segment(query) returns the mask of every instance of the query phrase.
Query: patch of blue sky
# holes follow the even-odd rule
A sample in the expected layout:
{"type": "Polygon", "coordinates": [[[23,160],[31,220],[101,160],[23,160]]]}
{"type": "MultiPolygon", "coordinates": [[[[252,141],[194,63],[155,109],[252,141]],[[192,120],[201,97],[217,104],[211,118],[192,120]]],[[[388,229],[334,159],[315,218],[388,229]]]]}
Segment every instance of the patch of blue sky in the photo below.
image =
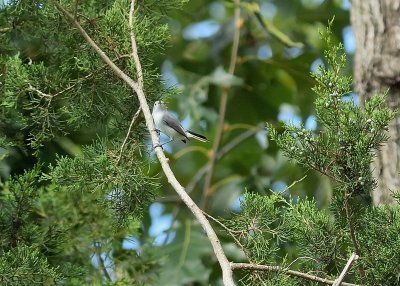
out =
{"type": "Polygon", "coordinates": [[[341,7],[345,10],[350,10],[351,6],[351,4],[350,0],[342,0],[341,5],[341,7]]]}
{"type": "Polygon", "coordinates": [[[285,191],[288,186],[287,185],[284,181],[282,181],[278,180],[278,181],[273,182],[271,187],[273,191],[277,193],[281,193],[285,191]]]}
{"type": "Polygon", "coordinates": [[[237,197],[232,204],[231,209],[232,211],[237,213],[241,211],[241,203],[244,199],[244,195],[241,195],[237,197]]]}
{"type": "Polygon", "coordinates": [[[347,27],[343,28],[342,34],[343,38],[344,48],[347,54],[354,54],[356,46],[355,39],[352,28],[351,26],[345,26],[347,27]]]}
{"type": "Polygon", "coordinates": [[[262,16],[266,18],[271,19],[276,15],[277,11],[277,7],[272,3],[268,1],[261,1],[260,6],[260,12],[262,16]]]}
{"type": "Polygon", "coordinates": [[[324,66],[324,64],[321,58],[318,58],[312,62],[310,66],[310,68],[311,72],[312,72],[316,74],[320,74],[319,68],[321,65],[324,66]]]}
{"type": "MultiPolygon", "coordinates": [[[[112,281],[116,281],[116,278],[113,267],[112,268],[113,262],[111,258],[107,256],[105,252],[102,252],[100,255],[104,263],[104,265],[112,281]]],[[[98,255],[94,254],[91,257],[91,262],[94,267],[99,267],[98,255]]],[[[109,254],[112,255],[112,254],[113,253],[109,254]]]]}
{"type": "Polygon", "coordinates": [[[220,27],[220,26],[217,21],[213,20],[205,20],[200,22],[194,23],[186,27],[183,31],[183,37],[187,40],[194,40],[205,39],[215,35],[219,31],[220,27]]]}
{"type": "Polygon", "coordinates": [[[167,231],[171,228],[173,221],[173,216],[170,214],[163,214],[164,205],[160,203],[152,203],[150,209],[151,225],[149,231],[149,235],[155,238],[153,243],[156,245],[162,245],[166,243],[170,243],[175,237],[175,233],[168,235],[167,231]]]}
{"type": "Polygon", "coordinates": [[[303,53],[303,49],[301,48],[296,47],[292,47],[290,48],[286,47],[284,48],[285,56],[288,58],[295,58],[299,56],[303,53]]]}
{"type": "Polygon", "coordinates": [[[136,237],[132,236],[129,236],[125,238],[122,243],[122,248],[126,250],[136,250],[140,248],[140,243],[138,239],[136,237]]]}
{"type": "Polygon", "coordinates": [[[314,131],[317,129],[317,123],[315,115],[311,115],[309,116],[308,116],[305,122],[305,129],[311,130],[314,131]]]}
{"type": "Polygon", "coordinates": [[[284,103],[280,106],[280,110],[278,114],[278,120],[287,124],[290,124],[296,126],[296,127],[300,127],[302,122],[301,118],[297,114],[296,110],[295,109],[292,105],[284,103]]]}
{"type": "Polygon", "coordinates": [[[164,84],[167,88],[175,87],[179,84],[178,79],[173,70],[173,63],[169,60],[165,60],[162,65],[161,68],[162,79],[164,84]]]}
{"type": "Polygon", "coordinates": [[[257,51],[257,58],[261,60],[264,60],[272,58],[273,54],[270,45],[266,44],[261,46],[260,46],[257,51]]]}
{"type": "Polygon", "coordinates": [[[349,95],[343,96],[342,96],[341,100],[347,102],[353,102],[354,105],[359,106],[359,99],[358,95],[353,92],[352,91],[349,95]]]}
{"type": "Polygon", "coordinates": [[[267,133],[268,133],[266,129],[263,129],[256,133],[255,137],[260,147],[265,150],[266,149],[268,148],[269,144],[268,137],[267,133]]]}

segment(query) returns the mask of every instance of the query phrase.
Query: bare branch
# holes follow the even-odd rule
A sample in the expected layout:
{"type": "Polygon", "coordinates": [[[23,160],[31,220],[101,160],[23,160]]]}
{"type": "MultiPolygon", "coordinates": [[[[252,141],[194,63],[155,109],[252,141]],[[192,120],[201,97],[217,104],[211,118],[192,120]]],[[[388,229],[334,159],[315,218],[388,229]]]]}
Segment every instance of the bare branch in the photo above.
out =
{"type": "Polygon", "coordinates": [[[103,258],[101,256],[100,242],[98,241],[94,241],[93,243],[96,257],[97,257],[98,264],[101,271],[108,281],[112,281],[112,280],[105,266],[103,258]]]}
{"type": "Polygon", "coordinates": [[[304,180],[307,176],[307,174],[305,175],[301,178],[292,182],[291,185],[287,186],[284,191],[281,192],[281,195],[286,195],[288,194],[290,189],[297,184],[304,180]]]}
{"type": "Polygon", "coordinates": [[[337,286],[344,285],[342,282],[345,276],[350,269],[352,265],[359,257],[356,253],[353,252],[347,263],[341,273],[338,279],[336,279],[333,285],[333,286],[337,286]]]}
{"type": "Polygon", "coordinates": [[[137,77],[137,81],[142,90],[144,91],[144,87],[142,70],[137,48],[135,37],[133,29],[133,15],[135,11],[135,0],[131,0],[131,3],[129,15],[129,21],[128,19],[130,30],[131,28],[130,35],[131,41],[132,55],[134,59],[136,69],[137,77]]]}
{"type": "MultiPolygon", "coordinates": [[[[209,188],[210,188],[215,166],[217,160],[216,157],[222,138],[224,132],[224,128],[226,108],[228,97],[229,87],[224,87],[221,96],[219,111],[219,120],[216,133],[214,140],[211,158],[210,159],[210,163],[206,177],[204,186],[203,191],[202,199],[200,205],[203,210],[207,207],[209,196],[209,188]]],[[[239,43],[240,33],[240,0],[234,0],[235,7],[234,16],[234,33],[233,42],[231,50],[231,54],[230,63],[229,67],[228,72],[233,75],[234,73],[237,60],[237,56],[239,43]]]]}
{"type": "Polygon", "coordinates": [[[119,156],[116,162],[117,166],[118,165],[122,157],[122,155],[123,151],[128,139],[132,129],[133,125],[139,116],[141,111],[141,107],[140,106],[134,115],[132,119],[126,136],[121,147],[119,156]]]}
{"type": "MultiPolygon", "coordinates": [[[[131,0],[131,3],[129,15],[129,20],[128,20],[131,31],[130,30],[131,45],[132,49],[132,53],[131,55],[134,59],[136,70],[138,77],[138,82],[140,87],[144,92],[144,88],[140,58],[139,60],[137,49],[134,32],[133,31],[133,16],[135,9],[135,1],[131,0]]],[[[134,123],[139,116],[139,115],[141,111],[141,107],[140,106],[134,115],[131,121],[127,134],[121,147],[120,153],[116,163],[118,165],[122,157],[123,150],[129,137],[130,133],[134,123]]]]}
{"type": "MultiPolygon", "coordinates": [[[[287,269],[283,268],[279,266],[272,266],[255,264],[241,263],[231,263],[231,266],[232,270],[238,269],[249,270],[265,271],[276,272],[280,272],[290,276],[297,277],[328,285],[333,285],[335,281],[330,280],[316,276],[301,272],[287,269]]],[[[358,286],[360,285],[350,283],[342,282],[341,286],[358,286]]]]}
{"type": "MultiPolygon", "coordinates": [[[[200,209],[185,191],[185,190],[176,178],[169,165],[168,160],[165,156],[161,147],[156,147],[155,150],[157,157],[168,180],[168,181],[194,215],[205,231],[212,246],[217,259],[222,269],[223,282],[225,286],[234,286],[235,284],[232,275],[232,270],[229,262],[222,248],[222,246],[215,232],[209,222],[200,209]]],[[[110,68],[114,73],[134,90],[138,98],[144,115],[147,128],[151,136],[152,142],[154,146],[159,146],[159,139],[155,130],[152,117],[144,92],[139,83],[135,81],[116,66],[104,52],[91,38],[75,19],[72,14],[67,11],[55,0],[55,5],[60,12],[65,15],[68,20],[79,32],[87,42],[95,51],[98,55],[110,68]]],[[[133,36],[133,41],[136,41],[133,36]]]]}
{"type": "Polygon", "coordinates": [[[49,98],[49,99],[53,98],[53,95],[47,94],[34,87],[30,84],[28,84],[28,91],[32,91],[37,93],[41,98],[49,98]]]}

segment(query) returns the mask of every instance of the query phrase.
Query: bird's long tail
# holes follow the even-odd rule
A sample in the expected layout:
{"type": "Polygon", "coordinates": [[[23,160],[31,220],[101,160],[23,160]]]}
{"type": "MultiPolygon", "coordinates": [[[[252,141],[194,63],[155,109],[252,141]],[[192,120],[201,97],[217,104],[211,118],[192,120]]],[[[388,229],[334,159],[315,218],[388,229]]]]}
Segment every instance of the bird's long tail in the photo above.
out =
{"type": "Polygon", "coordinates": [[[204,136],[191,131],[186,131],[187,135],[189,138],[193,138],[203,142],[208,142],[208,139],[204,136]]]}

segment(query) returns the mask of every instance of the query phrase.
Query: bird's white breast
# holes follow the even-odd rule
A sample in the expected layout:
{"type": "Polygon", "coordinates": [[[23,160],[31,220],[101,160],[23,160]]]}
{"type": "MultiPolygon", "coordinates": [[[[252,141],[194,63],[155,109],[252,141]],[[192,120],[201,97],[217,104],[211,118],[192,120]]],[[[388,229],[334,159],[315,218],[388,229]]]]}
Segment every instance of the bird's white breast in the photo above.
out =
{"type": "Polygon", "coordinates": [[[163,126],[162,121],[163,112],[153,112],[153,116],[154,122],[156,126],[156,128],[161,130],[162,132],[161,127],[163,126]]]}

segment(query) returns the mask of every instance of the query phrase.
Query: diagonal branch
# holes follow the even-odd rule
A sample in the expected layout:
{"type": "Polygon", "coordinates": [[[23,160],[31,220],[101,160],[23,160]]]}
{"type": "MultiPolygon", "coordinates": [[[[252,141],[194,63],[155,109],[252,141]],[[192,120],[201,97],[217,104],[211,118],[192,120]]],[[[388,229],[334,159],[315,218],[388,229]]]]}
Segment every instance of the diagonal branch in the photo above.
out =
{"type": "MultiPolygon", "coordinates": [[[[157,157],[169,182],[182,200],[194,215],[205,231],[212,246],[217,259],[221,267],[222,271],[223,282],[225,286],[234,286],[235,284],[232,275],[232,270],[229,262],[222,248],[222,246],[215,232],[207,219],[203,214],[200,208],[196,205],[176,178],[169,165],[168,160],[163,152],[161,147],[155,149],[157,157]]],[[[154,146],[159,145],[159,139],[155,130],[151,114],[144,92],[139,83],[135,81],[116,66],[104,52],[91,38],[76,20],[71,13],[67,11],[56,1],[54,1],[56,7],[79,32],[86,41],[95,51],[98,55],[110,68],[114,73],[134,90],[138,98],[144,115],[147,128],[151,136],[152,142],[154,146]]],[[[136,41],[133,36],[133,41],[136,41]]]]}
{"type": "Polygon", "coordinates": [[[93,242],[95,252],[95,256],[96,255],[99,267],[105,277],[108,281],[112,281],[112,280],[108,272],[103,259],[101,256],[100,242],[96,240],[96,241],[93,242]]]}
{"type": "MultiPolygon", "coordinates": [[[[131,44],[132,53],[131,54],[134,59],[135,66],[136,68],[136,72],[138,76],[137,81],[139,84],[140,88],[144,91],[144,87],[142,71],[140,60],[138,56],[138,52],[133,29],[133,15],[135,11],[135,1],[131,0],[131,4],[130,9],[128,20],[129,26],[131,30],[130,32],[131,44]]],[[[139,116],[141,111],[141,107],[139,107],[132,119],[126,136],[124,141],[121,147],[120,153],[116,163],[118,165],[122,157],[123,150],[129,137],[132,128],[134,123],[139,116]]]]}
{"type": "Polygon", "coordinates": [[[341,273],[338,279],[336,279],[333,285],[333,286],[337,286],[344,285],[342,282],[345,276],[350,269],[352,265],[359,257],[356,253],[353,252],[347,263],[341,273]]]}
{"type": "MultiPolygon", "coordinates": [[[[221,96],[219,111],[219,120],[216,133],[214,140],[213,147],[206,177],[203,191],[202,198],[200,205],[202,209],[206,209],[208,203],[209,195],[209,191],[211,184],[215,166],[217,159],[217,154],[222,138],[224,131],[224,127],[226,108],[227,103],[228,99],[229,87],[227,86],[223,88],[221,96]]],[[[234,0],[235,7],[234,16],[234,33],[233,42],[231,50],[231,54],[230,63],[229,67],[228,72],[233,75],[234,73],[237,60],[237,56],[239,43],[240,33],[240,0],[234,0]]]]}
{"type": "Polygon", "coordinates": [[[122,157],[122,155],[123,151],[128,139],[132,129],[133,125],[139,116],[141,111],[141,110],[140,106],[134,115],[132,119],[126,136],[121,147],[119,156],[116,162],[117,166],[118,165],[122,157]]]}
{"type": "Polygon", "coordinates": [[[136,69],[137,77],[137,81],[139,84],[140,88],[144,91],[144,85],[142,69],[140,59],[139,59],[137,46],[135,38],[133,23],[133,17],[135,10],[135,0],[131,0],[130,10],[129,14],[129,18],[128,20],[130,29],[131,29],[130,33],[132,56],[134,59],[136,69]]]}

